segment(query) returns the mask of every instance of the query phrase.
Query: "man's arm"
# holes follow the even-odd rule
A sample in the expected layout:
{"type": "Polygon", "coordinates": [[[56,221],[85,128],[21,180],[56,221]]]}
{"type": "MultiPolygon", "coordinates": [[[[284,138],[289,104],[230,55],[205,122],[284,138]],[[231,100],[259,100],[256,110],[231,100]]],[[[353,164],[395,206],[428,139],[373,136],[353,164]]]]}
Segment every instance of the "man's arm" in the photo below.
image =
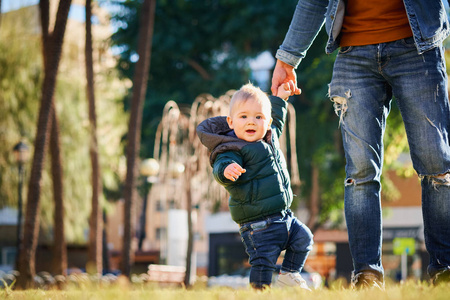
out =
{"type": "MultiPolygon", "coordinates": [[[[277,88],[283,83],[292,80],[297,87],[297,83],[295,70],[305,55],[324,23],[326,10],[328,5],[329,0],[299,0],[297,5],[288,31],[282,44],[277,52],[276,57],[278,60],[275,68],[273,74],[271,90],[273,95],[277,95],[277,88]]],[[[296,88],[296,94],[300,94],[300,90],[296,88]]]]}
{"type": "Polygon", "coordinates": [[[283,83],[292,82],[291,88],[294,94],[298,95],[302,92],[297,86],[297,80],[295,71],[294,67],[293,67],[286,63],[278,59],[273,73],[272,80],[272,84],[271,91],[274,96],[278,96],[278,89],[283,83]]]}

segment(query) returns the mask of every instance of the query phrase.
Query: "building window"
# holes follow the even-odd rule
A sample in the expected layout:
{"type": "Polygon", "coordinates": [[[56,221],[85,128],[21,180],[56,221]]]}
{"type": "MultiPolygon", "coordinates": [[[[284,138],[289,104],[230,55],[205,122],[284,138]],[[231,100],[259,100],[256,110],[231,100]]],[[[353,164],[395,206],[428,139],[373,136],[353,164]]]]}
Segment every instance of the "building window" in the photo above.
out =
{"type": "Polygon", "coordinates": [[[175,200],[168,200],[167,202],[167,206],[163,201],[159,200],[157,201],[156,202],[156,211],[161,212],[163,212],[165,210],[166,206],[170,209],[176,209],[177,207],[177,202],[176,204],[175,200]]]}
{"type": "Polygon", "coordinates": [[[1,267],[8,267],[14,268],[15,264],[17,251],[16,252],[16,247],[5,247],[1,249],[0,264],[1,267]]]}
{"type": "Polygon", "coordinates": [[[156,201],[156,211],[161,212],[165,209],[164,208],[163,204],[161,200],[157,200],[159,201],[156,201]]]}
{"type": "Polygon", "coordinates": [[[156,238],[157,240],[161,240],[164,239],[164,238],[166,234],[166,228],[163,228],[160,227],[156,228],[156,238]]]}
{"type": "Polygon", "coordinates": [[[177,207],[175,200],[170,200],[169,203],[169,208],[172,209],[176,209],[177,207]]]}

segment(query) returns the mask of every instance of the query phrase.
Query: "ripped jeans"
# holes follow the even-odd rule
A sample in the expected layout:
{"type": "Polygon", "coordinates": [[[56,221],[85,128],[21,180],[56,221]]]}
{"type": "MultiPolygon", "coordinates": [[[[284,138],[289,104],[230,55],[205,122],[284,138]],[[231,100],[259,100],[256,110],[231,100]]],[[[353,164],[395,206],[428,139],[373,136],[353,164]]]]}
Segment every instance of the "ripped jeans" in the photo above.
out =
{"type": "Polygon", "coordinates": [[[345,214],[355,274],[363,270],[372,270],[384,273],[381,262],[382,238],[382,217],[380,201],[381,186],[380,181],[383,162],[383,137],[392,97],[395,97],[404,122],[414,168],[422,180],[422,203],[425,243],[430,256],[428,271],[431,276],[450,265],[450,148],[449,144],[450,114],[447,86],[447,79],[442,48],[438,47],[419,55],[411,37],[393,42],[355,47],[344,47],[340,50],[335,62],[332,80],[329,87],[329,95],[334,104],[336,113],[339,117],[346,160],[345,201],[345,214]]]}

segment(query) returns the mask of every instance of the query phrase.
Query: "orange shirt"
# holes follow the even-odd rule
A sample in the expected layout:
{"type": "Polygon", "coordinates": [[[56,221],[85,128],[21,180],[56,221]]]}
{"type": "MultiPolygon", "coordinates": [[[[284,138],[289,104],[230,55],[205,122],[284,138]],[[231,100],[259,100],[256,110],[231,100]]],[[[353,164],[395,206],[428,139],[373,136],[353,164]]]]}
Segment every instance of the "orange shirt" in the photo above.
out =
{"type": "Polygon", "coordinates": [[[409,24],[404,5],[402,0],[346,0],[346,10],[343,25],[341,31],[341,35],[340,46],[356,46],[383,43],[393,41],[412,36],[412,32],[409,24]]]}

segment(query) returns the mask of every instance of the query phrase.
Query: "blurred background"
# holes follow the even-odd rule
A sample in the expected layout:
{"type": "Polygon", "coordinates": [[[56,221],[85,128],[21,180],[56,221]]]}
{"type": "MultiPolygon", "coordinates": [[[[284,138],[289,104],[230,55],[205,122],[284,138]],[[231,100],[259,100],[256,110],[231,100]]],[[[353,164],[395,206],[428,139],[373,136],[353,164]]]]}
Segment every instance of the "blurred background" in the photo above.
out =
{"type": "MultiPolygon", "coordinates": [[[[200,278],[234,274],[246,278],[247,258],[238,233],[238,226],[232,221],[227,208],[227,195],[212,179],[207,154],[196,138],[194,126],[209,116],[223,114],[232,91],[250,81],[269,93],[275,53],[287,32],[297,1],[237,1],[221,0],[199,1],[167,0],[149,1],[155,6],[150,15],[141,15],[144,1],[91,1],[90,37],[86,25],[86,1],[73,0],[70,4],[52,100],[57,121],[50,124],[58,130],[58,156],[48,147],[42,161],[41,180],[33,186],[32,167],[37,147],[40,110],[45,96],[45,83],[55,54],[49,50],[57,34],[59,1],[49,1],[48,25],[50,36],[46,47],[42,23],[42,6],[31,0],[1,0],[0,46],[0,272],[7,274],[20,268],[19,250],[36,229],[35,253],[29,256],[36,268],[30,272],[55,274],[78,272],[141,274],[148,272],[149,265],[167,265],[188,268],[190,282],[200,278]],[[148,75],[141,105],[142,123],[137,130],[131,126],[137,71],[143,60],[138,49],[142,27],[149,18],[153,19],[148,75]],[[127,175],[130,171],[130,156],[127,152],[127,144],[134,133],[139,135],[132,187],[136,192],[127,203],[127,175]],[[54,157],[59,157],[61,188],[55,191],[54,157]],[[99,172],[93,172],[93,144],[96,152],[99,172]],[[123,267],[125,251],[131,252],[128,269],[123,267]],[[94,92],[96,112],[92,114],[90,88],[94,92]],[[34,212],[36,221],[27,226],[26,221],[34,212]],[[38,198],[29,188],[39,186],[38,198]],[[93,82],[86,73],[91,67],[93,82]],[[90,38],[93,49],[85,47],[90,38]],[[55,249],[66,254],[55,256],[55,249]],[[37,204],[30,207],[30,198],[37,204]],[[62,201],[56,201],[58,192],[62,201]],[[97,255],[91,253],[95,247],[97,255]]],[[[321,285],[340,278],[349,280],[352,267],[343,213],[344,169],[345,163],[337,117],[327,96],[334,56],[325,54],[326,33],[322,30],[297,71],[301,95],[290,98],[289,124],[283,144],[288,160],[296,196],[292,208],[299,219],[311,228],[315,236],[314,248],[308,259],[306,270],[319,276],[321,285]]],[[[389,118],[385,138],[385,159],[382,196],[383,214],[383,263],[388,277],[395,281],[411,277],[425,280],[428,258],[424,245],[419,181],[412,167],[401,117],[394,100],[389,118]]]]}

